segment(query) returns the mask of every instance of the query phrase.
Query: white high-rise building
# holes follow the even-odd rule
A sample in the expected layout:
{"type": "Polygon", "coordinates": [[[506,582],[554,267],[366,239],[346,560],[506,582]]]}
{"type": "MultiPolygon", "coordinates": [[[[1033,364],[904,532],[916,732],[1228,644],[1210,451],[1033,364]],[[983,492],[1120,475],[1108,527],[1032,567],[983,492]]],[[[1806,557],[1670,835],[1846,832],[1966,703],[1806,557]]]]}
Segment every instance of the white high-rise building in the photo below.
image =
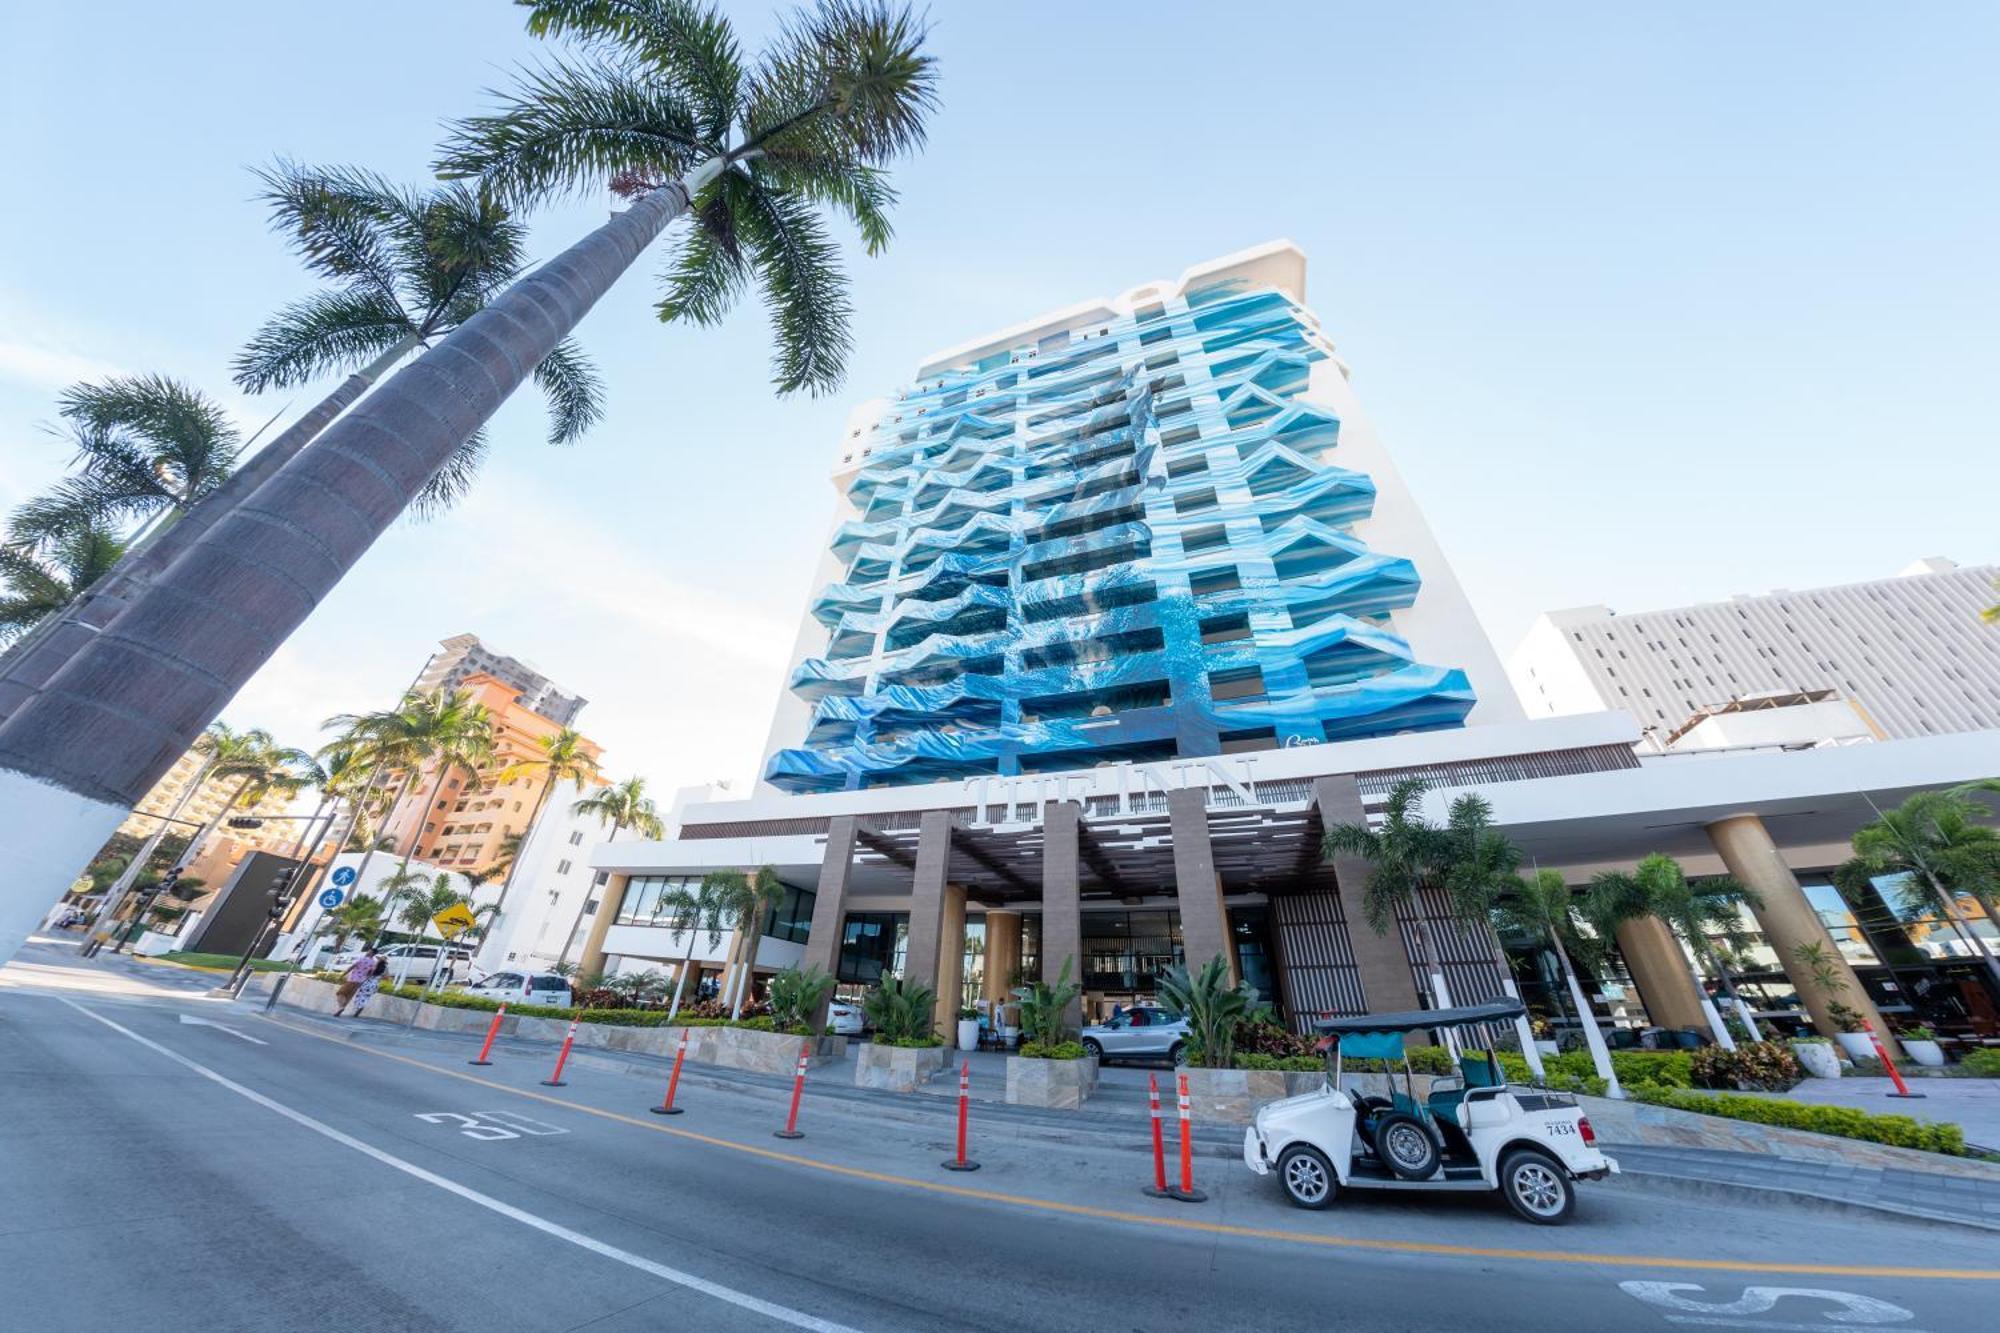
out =
{"type": "Polygon", "coordinates": [[[1982,621],[1980,612],[1994,601],[1995,566],[1960,567],[1947,559],[1919,560],[1896,577],[1841,586],[1736,597],[1729,601],[1626,615],[1598,605],[1551,612],[1541,616],[1509,659],[1508,671],[1530,717],[1624,710],[1663,744],[1700,719],[1778,701],[1795,707],[1835,705],[1848,728],[1879,738],[1895,739],[2000,728],[2000,628],[1982,621]]]}

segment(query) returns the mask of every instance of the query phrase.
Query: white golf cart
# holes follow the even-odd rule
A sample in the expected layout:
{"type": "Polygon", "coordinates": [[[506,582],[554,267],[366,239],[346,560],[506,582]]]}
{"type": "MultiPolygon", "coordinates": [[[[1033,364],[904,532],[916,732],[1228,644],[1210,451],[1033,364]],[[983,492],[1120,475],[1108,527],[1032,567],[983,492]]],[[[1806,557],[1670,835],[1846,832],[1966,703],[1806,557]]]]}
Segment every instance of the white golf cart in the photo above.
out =
{"type": "Polygon", "coordinates": [[[1561,1224],[1572,1216],[1575,1179],[1600,1179],[1618,1171],[1616,1162],[1596,1149],[1593,1131],[1573,1097],[1536,1088],[1508,1086],[1494,1055],[1461,1058],[1459,1075],[1435,1077],[1426,1098],[1418,1098],[1405,1047],[1405,1034],[1418,1030],[1510,1024],[1524,1011],[1518,1001],[1510,999],[1476,1006],[1339,1019],[1317,1024],[1328,1040],[1330,1069],[1327,1083],[1318,1091],[1262,1105],[1245,1137],[1244,1162],[1260,1176],[1275,1170],[1289,1198],[1301,1208],[1324,1209],[1342,1187],[1450,1191],[1499,1191],[1519,1217],[1541,1225],[1561,1224]],[[1402,1087],[1388,1074],[1388,1096],[1347,1090],[1342,1083],[1344,1060],[1369,1059],[1402,1066],[1402,1087]]]}

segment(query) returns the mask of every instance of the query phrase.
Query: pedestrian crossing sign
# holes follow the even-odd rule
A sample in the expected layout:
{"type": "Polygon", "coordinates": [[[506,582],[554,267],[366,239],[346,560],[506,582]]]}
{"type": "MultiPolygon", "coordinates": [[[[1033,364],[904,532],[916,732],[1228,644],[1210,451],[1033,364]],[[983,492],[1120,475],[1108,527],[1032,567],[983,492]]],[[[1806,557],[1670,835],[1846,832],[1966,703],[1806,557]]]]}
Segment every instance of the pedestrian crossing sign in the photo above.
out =
{"type": "Polygon", "coordinates": [[[459,903],[445,909],[433,916],[432,923],[446,940],[453,939],[476,925],[476,919],[468,905],[459,903]]]}

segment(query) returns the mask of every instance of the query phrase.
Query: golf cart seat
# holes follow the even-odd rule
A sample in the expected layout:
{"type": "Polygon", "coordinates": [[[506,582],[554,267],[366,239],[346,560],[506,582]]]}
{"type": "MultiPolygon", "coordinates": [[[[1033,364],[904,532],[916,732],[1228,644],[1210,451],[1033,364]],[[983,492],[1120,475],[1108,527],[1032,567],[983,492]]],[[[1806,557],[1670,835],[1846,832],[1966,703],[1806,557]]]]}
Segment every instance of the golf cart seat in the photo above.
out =
{"type": "MultiPolygon", "coordinates": [[[[1343,1035],[1339,1039],[1339,1053],[1343,1059],[1382,1061],[1391,1076],[1395,1066],[1405,1061],[1405,1047],[1403,1034],[1396,1032],[1369,1032],[1343,1035]]],[[[1406,1092],[1395,1087],[1393,1077],[1388,1077],[1388,1099],[1393,1110],[1420,1116],[1423,1108],[1406,1092]]]]}
{"type": "Polygon", "coordinates": [[[1498,1086],[1490,1065],[1486,1059],[1461,1056],[1459,1063],[1462,1080],[1458,1085],[1435,1089],[1428,1097],[1428,1107],[1432,1114],[1447,1120],[1455,1125],[1459,1123],[1458,1111],[1470,1089],[1498,1086]]]}

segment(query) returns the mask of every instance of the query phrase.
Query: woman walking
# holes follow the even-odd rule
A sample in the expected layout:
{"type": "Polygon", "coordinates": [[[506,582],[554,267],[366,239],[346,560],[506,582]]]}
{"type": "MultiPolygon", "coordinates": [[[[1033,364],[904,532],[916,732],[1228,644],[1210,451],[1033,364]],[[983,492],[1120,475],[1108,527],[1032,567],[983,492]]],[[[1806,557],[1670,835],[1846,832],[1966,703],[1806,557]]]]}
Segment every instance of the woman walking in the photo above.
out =
{"type": "Polygon", "coordinates": [[[378,974],[377,969],[381,961],[377,956],[372,945],[346,970],[337,989],[338,1005],[334,1016],[341,1017],[360,989],[378,974]]]}
{"type": "Polygon", "coordinates": [[[388,969],[386,959],[378,957],[373,960],[373,966],[369,976],[360,984],[355,1000],[354,1017],[360,1017],[367,1003],[377,992],[388,969]]]}

